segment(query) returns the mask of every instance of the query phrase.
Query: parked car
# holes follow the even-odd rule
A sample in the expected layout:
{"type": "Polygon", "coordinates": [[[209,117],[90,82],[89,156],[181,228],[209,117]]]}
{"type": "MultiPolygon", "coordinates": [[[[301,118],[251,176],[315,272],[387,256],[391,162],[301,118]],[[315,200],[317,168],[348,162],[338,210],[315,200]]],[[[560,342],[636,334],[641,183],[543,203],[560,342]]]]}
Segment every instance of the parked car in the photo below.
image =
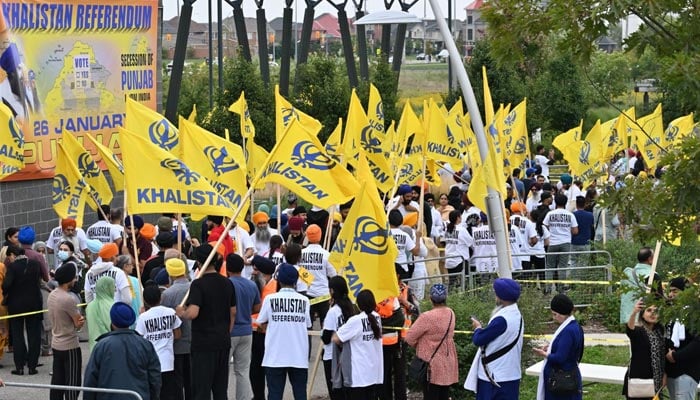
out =
{"type": "Polygon", "coordinates": [[[425,53],[421,53],[416,56],[416,60],[424,60],[426,59],[426,55],[425,53]]]}

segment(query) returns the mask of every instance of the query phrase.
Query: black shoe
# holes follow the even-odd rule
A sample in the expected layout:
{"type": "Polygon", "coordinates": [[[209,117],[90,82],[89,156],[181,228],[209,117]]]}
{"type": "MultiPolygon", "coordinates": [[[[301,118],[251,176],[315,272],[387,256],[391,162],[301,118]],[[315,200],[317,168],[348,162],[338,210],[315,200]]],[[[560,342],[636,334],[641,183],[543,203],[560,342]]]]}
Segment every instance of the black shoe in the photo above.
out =
{"type": "Polygon", "coordinates": [[[16,375],[24,375],[24,371],[23,368],[19,368],[15,370],[13,370],[12,369],[11,374],[16,375]]]}
{"type": "Polygon", "coordinates": [[[41,367],[45,365],[43,363],[39,363],[35,366],[37,367],[41,367]]]}
{"type": "Polygon", "coordinates": [[[38,373],[37,369],[31,369],[31,367],[28,371],[28,375],[34,375],[38,374],[38,373]]]}

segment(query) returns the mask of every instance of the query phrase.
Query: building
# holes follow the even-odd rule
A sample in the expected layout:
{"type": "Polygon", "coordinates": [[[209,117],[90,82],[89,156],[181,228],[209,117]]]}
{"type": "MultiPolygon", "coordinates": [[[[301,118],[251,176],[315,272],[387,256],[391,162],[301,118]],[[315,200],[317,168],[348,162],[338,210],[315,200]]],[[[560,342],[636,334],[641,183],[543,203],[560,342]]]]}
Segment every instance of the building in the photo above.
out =
{"type": "Polygon", "coordinates": [[[465,7],[466,15],[466,19],[464,23],[464,28],[465,56],[470,57],[476,42],[484,38],[486,34],[487,26],[481,15],[481,7],[483,6],[484,0],[475,0],[465,7]]]}

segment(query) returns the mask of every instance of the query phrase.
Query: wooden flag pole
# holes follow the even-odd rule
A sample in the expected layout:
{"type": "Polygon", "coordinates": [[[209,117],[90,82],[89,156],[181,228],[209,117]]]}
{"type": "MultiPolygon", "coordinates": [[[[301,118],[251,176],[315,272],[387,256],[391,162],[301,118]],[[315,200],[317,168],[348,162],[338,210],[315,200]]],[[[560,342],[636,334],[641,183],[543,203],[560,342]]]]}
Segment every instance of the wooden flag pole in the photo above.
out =
{"type": "Polygon", "coordinates": [[[177,227],[177,243],[178,253],[180,257],[182,254],[182,229],[181,214],[179,213],[175,213],[178,224],[177,227]]]}
{"type": "Polygon", "coordinates": [[[425,154],[422,158],[422,169],[420,185],[419,211],[418,226],[417,230],[421,232],[421,235],[424,234],[423,229],[424,223],[423,218],[424,220],[424,202],[426,175],[425,171],[426,167],[426,157],[425,154]]]}
{"type": "Polygon", "coordinates": [[[276,190],[277,212],[277,229],[279,234],[281,235],[282,226],[281,225],[281,216],[282,212],[281,205],[281,189],[280,184],[276,184],[276,190]]]}
{"type": "Polygon", "coordinates": [[[323,351],[324,345],[322,341],[320,341],[313,366],[311,375],[309,377],[309,382],[307,388],[307,398],[311,398],[311,392],[312,392],[316,374],[317,374],[319,364],[320,364],[323,351]]]}
{"type": "Polygon", "coordinates": [[[330,247],[331,237],[330,239],[332,229],[333,217],[334,209],[337,207],[333,206],[332,206],[328,208],[328,216],[327,220],[326,229],[323,247],[328,251],[330,251],[330,247]]]}
{"type": "MultiPolygon", "coordinates": [[[[136,242],[135,229],[134,231],[135,226],[134,225],[133,214],[128,213],[127,203],[128,204],[127,200],[126,179],[124,179],[125,184],[124,191],[124,211],[125,215],[129,215],[131,222],[132,240],[134,251],[134,264],[136,269],[137,277],[139,283],[139,287],[141,287],[141,267],[138,258],[138,248],[136,242]]],[[[144,304],[142,294],[142,290],[138,290],[138,295],[140,300],[140,304],[144,304]]],[[[128,245],[124,245],[126,246],[128,253],[128,245]]],[[[125,244],[127,238],[124,238],[125,244]]],[[[126,279],[129,279],[128,275],[126,279]]]]}

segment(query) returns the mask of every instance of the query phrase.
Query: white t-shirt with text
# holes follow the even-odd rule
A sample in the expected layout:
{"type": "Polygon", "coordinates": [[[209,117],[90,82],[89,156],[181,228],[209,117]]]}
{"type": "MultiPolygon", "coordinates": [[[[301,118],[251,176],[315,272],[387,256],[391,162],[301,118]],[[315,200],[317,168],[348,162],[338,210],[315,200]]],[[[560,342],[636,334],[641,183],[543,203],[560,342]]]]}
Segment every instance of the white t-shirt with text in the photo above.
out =
{"type": "Polygon", "coordinates": [[[265,367],[275,367],[308,368],[309,342],[306,329],[311,328],[310,307],[309,299],[290,288],[282,288],[279,292],[266,296],[257,319],[258,324],[268,323],[265,338],[265,354],[261,365],[265,367]]]}
{"type": "Polygon", "coordinates": [[[338,336],[345,346],[349,346],[351,354],[351,387],[365,387],[383,383],[383,354],[381,338],[375,338],[374,333],[369,322],[369,317],[374,318],[381,329],[381,322],[380,317],[375,311],[369,316],[364,312],[362,312],[352,317],[342,326],[337,331],[338,336]]]}
{"type": "Polygon", "coordinates": [[[571,243],[572,234],[570,229],[578,227],[578,223],[573,213],[565,209],[557,208],[557,209],[550,211],[545,217],[543,221],[543,225],[547,226],[551,234],[550,241],[550,246],[562,244],[571,243]]]}
{"type": "Polygon", "coordinates": [[[139,316],[137,320],[135,330],[146,339],[151,342],[159,357],[162,372],[174,371],[174,349],[173,351],[174,335],[173,330],[179,328],[181,324],[180,318],[175,314],[175,310],[171,308],[162,306],[157,306],[151,308],[139,316]]]}

